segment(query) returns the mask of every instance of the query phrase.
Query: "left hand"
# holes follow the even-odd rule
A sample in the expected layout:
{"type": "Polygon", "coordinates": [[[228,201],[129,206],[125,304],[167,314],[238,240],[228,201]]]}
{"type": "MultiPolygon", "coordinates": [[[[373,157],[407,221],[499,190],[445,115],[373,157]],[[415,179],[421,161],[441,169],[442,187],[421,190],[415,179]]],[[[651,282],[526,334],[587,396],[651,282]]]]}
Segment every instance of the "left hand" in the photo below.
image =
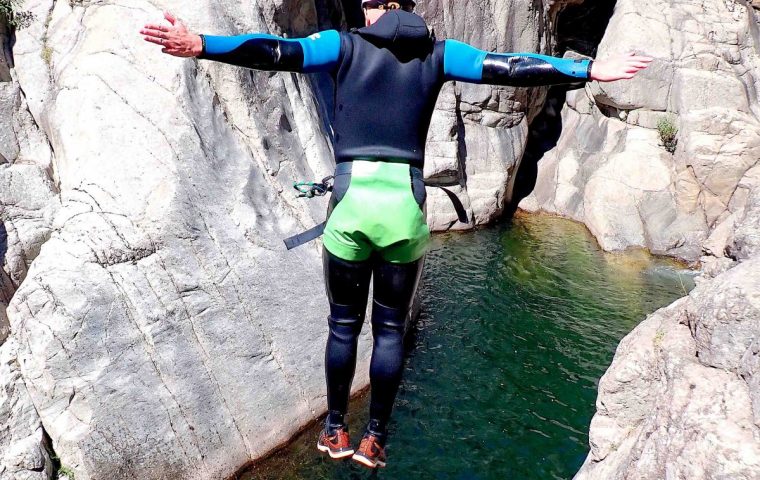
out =
{"type": "Polygon", "coordinates": [[[590,79],[602,82],[607,82],[625,79],[631,79],[641,70],[646,69],[653,60],[652,57],[637,55],[631,52],[630,54],[611,57],[607,59],[595,60],[590,73],[590,79]]]}
{"type": "Polygon", "coordinates": [[[187,27],[171,13],[167,11],[163,13],[165,18],[170,24],[170,26],[155,24],[147,24],[139,32],[144,35],[144,40],[153,43],[163,46],[162,52],[171,55],[179,57],[193,57],[202,54],[202,41],[199,35],[194,34],[188,31],[187,27]]]}

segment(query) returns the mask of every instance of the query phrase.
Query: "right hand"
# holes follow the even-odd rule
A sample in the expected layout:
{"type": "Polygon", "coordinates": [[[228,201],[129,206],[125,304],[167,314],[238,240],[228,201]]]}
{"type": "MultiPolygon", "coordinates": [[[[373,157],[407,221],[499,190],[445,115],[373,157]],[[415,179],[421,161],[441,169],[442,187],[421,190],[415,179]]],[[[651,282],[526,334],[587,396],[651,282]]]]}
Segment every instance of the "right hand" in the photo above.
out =
{"type": "Polygon", "coordinates": [[[170,26],[159,24],[147,24],[139,32],[144,35],[144,40],[153,43],[163,46],[162,52],[171,55],[179,57],[193,57],[202,54],[202,41],[199,35],[194,34],[188,31],[187,27],[171,13],[167,11],[164,14],[165,19],[169,22],[170,26]]]}
{"type": "Polygon", "coordinates": [[[607,82],[625,79],[631,79],[641,70],[646,69],[653,60],[652,57],[637,55],[631,52],[630,54],[611,57],[607,59],[595,60],[590,73],[590,79],[602,82],[607,82]]]}

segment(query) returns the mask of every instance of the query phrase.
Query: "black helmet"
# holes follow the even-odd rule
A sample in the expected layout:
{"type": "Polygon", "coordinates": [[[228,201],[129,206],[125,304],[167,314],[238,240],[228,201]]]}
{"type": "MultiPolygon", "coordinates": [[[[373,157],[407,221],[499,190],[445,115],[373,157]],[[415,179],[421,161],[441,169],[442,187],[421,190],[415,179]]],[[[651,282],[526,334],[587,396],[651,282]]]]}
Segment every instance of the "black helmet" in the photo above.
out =
{"type": "Polygon", "coordinates": [[[362,8],[380,8],[382,7],[392,9],[405,8],[403,7],[412,8],[416,5],[415,1],[411,0],[362,0],[362,8]]]}

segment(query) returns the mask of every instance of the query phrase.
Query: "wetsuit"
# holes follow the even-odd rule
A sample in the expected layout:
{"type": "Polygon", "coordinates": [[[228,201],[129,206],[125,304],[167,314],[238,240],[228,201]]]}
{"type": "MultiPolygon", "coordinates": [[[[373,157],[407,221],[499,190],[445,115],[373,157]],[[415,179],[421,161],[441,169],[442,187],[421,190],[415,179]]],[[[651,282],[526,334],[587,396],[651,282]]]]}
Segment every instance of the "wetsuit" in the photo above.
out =
{"type": "Polygon", "coordinates": [[[204,50],[201,57],[256,69],[304,72],[330,72],[335,79],[334,144],[336,175],[324,240],[324,272],[330,308],[326,363],[329,417],[328,430],[342,426],[355,368],[357,341],[364,319],[370,278],[374,274],[372,320],[374,342],[370,369],[371,393],[369,430],[383,438],[401,377],[405,323],[418,283],[430,235],[424,217],[425,190],[422,175],[426,137],[436,98],[445,80],[505,85],[528,86],[580,82],[590,77],[591,61],[571,60],[526,53],[502,54],[485,52],[455,40],[435,41],[423,19],[415,14],[394,9],[371,26],[349,32],[323,31],[303,39],[287,39],[261,34],[226,37],[204,36],[204,50]]]}

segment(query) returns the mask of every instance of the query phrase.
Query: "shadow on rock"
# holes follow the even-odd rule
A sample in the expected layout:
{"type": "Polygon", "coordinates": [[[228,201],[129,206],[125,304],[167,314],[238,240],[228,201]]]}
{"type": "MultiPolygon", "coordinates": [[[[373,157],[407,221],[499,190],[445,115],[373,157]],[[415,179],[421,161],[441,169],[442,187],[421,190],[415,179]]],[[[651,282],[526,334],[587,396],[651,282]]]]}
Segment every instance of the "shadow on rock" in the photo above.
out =
{"type": "Polygon", "coordinates": [[[7,244],[8,246],[7,237],[7,231],[4,223],[0,220],[0,265],[4,264],[5,260],[5,255],[7,251],[7,244]]]}
{"type": "Polygon", "coordinates": [[[562,124],[561,111],[565,104],[566,94],[568,90],[568,86],[555,86],[549,90],[544,108],[534,120],[529,131],[526,149],[515,176],[514,187],[511,200],[505,208],[504,218],[508,219],[512,218],[516,211],[520,202],[532,192],[536,184],[538,169],[538,163],[545,154],[556,146],[562,131],[562,124]]]}

